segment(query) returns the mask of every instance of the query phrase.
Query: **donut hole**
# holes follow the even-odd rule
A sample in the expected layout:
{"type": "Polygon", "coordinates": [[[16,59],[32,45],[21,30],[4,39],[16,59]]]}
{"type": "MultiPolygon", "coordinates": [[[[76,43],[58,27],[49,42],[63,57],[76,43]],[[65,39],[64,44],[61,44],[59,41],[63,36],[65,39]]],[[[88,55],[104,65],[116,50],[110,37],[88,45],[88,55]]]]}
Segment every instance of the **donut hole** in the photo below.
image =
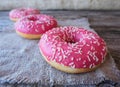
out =
{"type": "Polygon", "coordinates": [[[65,42],[73,44],[74,43],[76,42],[70,39],[67,40],[65,40],[65,42]]]}
{"type": "Polygon", "coordinates": [[[28,20],[31,21],[37,21],[38,19],[34,17],[28,17],[28,20]]]}
{"type": "Polygon", "coordinates": [[[73,37],[70,37],[66,36],[66,38],[61,37],[63,38],[61,39],[64,39],[65,42],[73,44],[73,43],[77,43],[76,42],[73,37]]]}
{"type": "Polygon", "coordinates": [[[71,32],[67,32],[67,31],[62,34],[64,35],[59,36],[66,42],[72,44],[76,43],[75,37],[73,36],[71,32]]]}

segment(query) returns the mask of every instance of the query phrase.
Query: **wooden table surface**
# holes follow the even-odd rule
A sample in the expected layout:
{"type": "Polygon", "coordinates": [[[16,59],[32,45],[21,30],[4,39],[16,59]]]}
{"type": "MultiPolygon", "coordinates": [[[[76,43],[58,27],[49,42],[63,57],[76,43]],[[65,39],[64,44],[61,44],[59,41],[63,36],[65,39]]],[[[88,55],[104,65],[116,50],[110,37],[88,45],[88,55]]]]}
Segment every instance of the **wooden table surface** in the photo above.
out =
{"type": "MultiPolygon", "coordinates": [[[[47,14],[52,15],[58,19],[74,19],[82,17],[87,17],[89,20],[92,28],[94,28],[97,33],[106,41],[108,48],[110,52],[113,57],[118,68],[120,71],[120,11],[77,11],[79,10],[73,11],[60,11],[56,10],[58,11],[41,11],[41,13],[43,13],[47,14]]],[[[0,14],[0,16],[8,16],[8,11],[1,11],[0,14]]],[[[37,87],[37,85],[30,84],[32,85],[30,86],[26,86],[29,87],[37,87]]],[[[0,85],[0,87],[6,87],[6,85],[2,85],[4,84],[0,85]]],[[[111,87],[118,87],[116,86],[108,86],[111,87]]],[[[16,87],[16,85],[14,86],[9,86],[12,87],[16,87]]],[[[19,86],[22,87],[27,87],[23,85],[24,86],[19,86]]],[[[120,87],[120,85],[118,86],[119,87],[120,87]]],[[[87,86],[82,86],[85,87],[87,86]]],[[[102,85],[101,87],[103,87],[102,85]]]]}

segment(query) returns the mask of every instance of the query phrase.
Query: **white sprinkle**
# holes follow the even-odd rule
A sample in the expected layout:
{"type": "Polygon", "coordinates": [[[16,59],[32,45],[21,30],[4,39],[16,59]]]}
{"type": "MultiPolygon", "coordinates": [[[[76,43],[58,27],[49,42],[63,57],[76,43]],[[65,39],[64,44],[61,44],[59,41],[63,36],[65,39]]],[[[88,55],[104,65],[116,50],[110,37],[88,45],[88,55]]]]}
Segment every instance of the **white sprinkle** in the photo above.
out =
{"type": "Polygon", "coordinates": [[[96,61],[97,63],[99,61],[98,57],[94,54],[98,53],[96,52],[97,51],[93,52],[93,57],[96,61]]]}
{"type": "Polygon", "coordinates": [[[93,62],[93,65],[92,63],[94,69],[95,65],[93,62]]]}
{"type": "Polygon", "coordinates": [[[59,56],[59,57],[58,61],[61,62],[62,58],[62,56],[59,56]]]}
{"type": "Polygon", "coordinates": [[[60,53],[61,48],[59,47],[57,47],[57,49],[60,53]]]}
{"type": "Polygon", "coordinates": [[[83,63],[84,64],[87,62],[84,60],[83,63]]]}
{"type": "Polygon", "coordinates": [[[94,40],[95,39],[94,35],[91,34],[91,36],[94,40]]]}
{"type": "Polygon", "coordinates": [[[82,66],[85,68],[86,68],[86,65],[82,66]]]}
{"type": "Polygon", "coordinates": [[[92,56],[92,52],[88,51],[87,55],[88,53],[91,57],[92,56]]]}
{"type": "Polygon", "coordinates": [[[64,60],[66,58],[68,57],[65,55],[63,55],[64,60]]]}
{"type": "Polygon", "coordinates": [[[98,42],[94,41],[92,42],[95,44],[98,42]]]}
{"type": "Polygon", "coordinates": [[[97,63],[99,61],[98,57],[95,57],[97,63]]]}
{"type": "Polygon", "coordinates": [[[71,60],[73,61],[74,59],[72,56],[71,60]]]}
{"type": "Polygon", "coordinates": [[[81,54],[82,54],[82,50],[79,50],[78,53],[81,54]]]}
{"type": "Polygon", "coordinates": [[[58,55],[60,55],[60,52],[58,52],[58,55]]]}
{"type": "Polygon", "coordinates": [[[96,59],[93,55],[93,60],[97,60],[96,59]]]}
{"type": "Polygon", "coordinates": [[[92,64],[90,64],[89,68],[92,68],[92,64]]]}
{"type": "Polygon", "coordinates": [[[69,63],[69,66],[71,66],[75,63],[73,62],[69,63]]]}
{"type": "Polygon", "coordinates": [[[76,61],[79,61],[77,58],[76,61]]]}
{"type": "Polygon", "coordinates": [[[35,22],[38,24],[39,24],[43,23],[40,21],[35,22]]]}
{"type": "Polygon", "coordinates": [[[30,28],[32,26],[28,25],[27,28],[30,28]]]}
{"type": "Polygon", "coordinates": [[[100,46],[100,44],[101,43],[97,42],[97,45],[100,46]]]}
{"type": "Polygon", "coordinates": [[[79,51],[75,52],[77,54],[82,54],[82,50],[77,50],[79,51]]]}
{"type": "Polygon", "coordinates": [[[54,32],[49,32],[51,34],[54,32]]]}
{"type": "Polygon", "coordinates": [[[64,63],[67,64],[66,60],[64,63]]]}
{"type": "Polygon", "coordinates": [[[105,47],[103,47],[102,51],[105,51],[105,47]]]}
{"type": "Polygon", "coordinates": [[[67,39],[66,38],[65,33],[63,36],[63,40],[67,39]]]}
{"type": "Polygon", "coordinates": [[[96,49],[92,46],[91,45],[91,50],[95,50],[96,49]]]}
{"type": "Polygon", "coordinates": [[[53,53],[52,58],[53,60],[55,58],[56,50],[54,49],[52,49],[53,53]]]}
{"type": "Polygon", "coordinates": [[[53,34],[52,39],[56,40],[54,39],[61,38],[59,36],[55,35],[54,36],[53,34]]]}
{"type": "Polygon", "coordinates": [[[86,46],[91,46],[88,44],[86,44],[86,46]]]}
{"type": "Polygon", "coordinates": [[[87,55],[88,54],[94,59],[92,60],[96,60],[95,57],[95,53],[97,52],[92,53],[91,51],[88,51],[87,55]]]}
{"type": "Polygon", "coordinates": [[[42,30],[46,30],[45,29],[44,25],[41,25],[42,30]]]}
{"type": "Polygon", "coordinates": [[[36,32],[39,32],[38,29],[35,29],[36,32]]]}
{"type": "Polygon", "coordinates": [[[89,37],[85,37],[90,40],[92,38],[88,36],[89,37]]]}
{"type": "Polygon", "coordinates": [[[88,61],[91,61],[90,57],[88,56],[87,55],[88,61]]]}
{"type": "Polygon", "coordinates": [[[50,20],[45,21],[47,22],[47,26],[49,26],[51,24],[50,21],[50,20]]]}
{"type": "Polygon", "coordinates": [[[92,41],[89,42],[92,44],[92,41]]]}
{"type": "Polygon", "coordinates": [[[78,30],[77,33],[78,34],[79,34],[78,30]]]}
{"type": "Polygon", "coordinates": [[[82,42],[83,40],[81,37],[79,42],[82,42]]]}
{"type": "Polygon", "coordinates": [[[98,45],[99,47],[100,45],[100,44],[96,38],[96,42],[95,40],[93,43],[98,45]]]}
{"type": "Polygon", "coordinates": [[[81,59],[82,58],[78,58],[79,62],[81,59]]]}
{"type": "Polygon", "coordinates": [[[77,44],[71,44],[72,48],[77,44]]]}
{"type": "Polygon", "coordinates": [[[71,68],[75,68],[75,64],[71,66],[71,68]]]}
{"type": "Polygon", "coordinates": [[[63,44],[58,44],[59,47],[63,46],[61,45],[63,44]]]}
{"type": "Polygon", "coordinates": [[[64,53],[63,49],[61,47],[60,49],[63,55],[64,60],[66,58],[67,58],[65,54],[64,53]]]}
{"type": "Polygon", "coordinates": [[[55,48],[52,48],[52,51],[55,52],[55,48]]]}
{"type": "Polygon", "coordinates": [[[86,43],[84,39],[83,43],[85,46],[86,43]]]}

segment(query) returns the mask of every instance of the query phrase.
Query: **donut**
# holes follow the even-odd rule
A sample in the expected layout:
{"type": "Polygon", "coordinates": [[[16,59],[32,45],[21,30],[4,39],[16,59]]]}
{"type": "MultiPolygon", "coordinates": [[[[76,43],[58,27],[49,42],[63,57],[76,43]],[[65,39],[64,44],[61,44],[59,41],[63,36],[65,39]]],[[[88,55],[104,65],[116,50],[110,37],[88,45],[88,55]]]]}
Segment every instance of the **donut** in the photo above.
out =
{"type": "Polygon", "coordinates": [[[101,65],[104,61],[106,56],[107,50],[105,41],[97,34],[96,33],[83,28],[72,26],[65,26],[61,27],[58,27],[48,31],[44,34],[42,36],[38,44],[39,48],[40,51],[43,57],[48,63],[49,64],[55,68],[64,72],[71,73],[81,73],[88,72],[94,70],[101,65]]]}
{"type": "Polygon", "coordinates": [[[46,15],[42,14],[38,14],[40,15],[30,15],[20,18],[15,24],[16,33],[21,36],[28,39],[39,39],[40,38],[42,34],[51,29],[55,27],[57,27],[57,23],[56,19],[51,16],[46,15]]]}
{"type": "Polygon", "coordinates": [[[24,16],[35,14],[40,14],[40,11],[38,9],[32,8],[16,8],[18,9],[14,9],[10,11],[9,16],[10,20],[14,21],[18,21],[17,20],[24,16]]]}

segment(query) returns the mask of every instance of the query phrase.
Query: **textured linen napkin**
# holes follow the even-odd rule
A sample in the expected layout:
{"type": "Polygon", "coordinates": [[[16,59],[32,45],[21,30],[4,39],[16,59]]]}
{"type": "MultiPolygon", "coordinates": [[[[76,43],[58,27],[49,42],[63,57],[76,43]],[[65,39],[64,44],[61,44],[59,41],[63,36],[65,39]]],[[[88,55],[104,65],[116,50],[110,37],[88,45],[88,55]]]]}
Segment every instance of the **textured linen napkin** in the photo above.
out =
{"type": "MultiPolygon", "coordinates": [[[[18,83],[34,83],[38,82],[42,84],[48,85],[53,85],[57,84],[61,85],[66,84],[72,85],[77,84],[97,84],[102,81],[106,80],[110,80],[118,82],[120,81],[120,72],[115,65],[115,62],[109,52],[107,56],[106,59],[106,60],[99,68],[94,71],[86,73],[80,74],[70,74],[62,72],[53,68],[48,64],[46,62],[42,57],[42,56],[39,51],[38,44],[39,40],[31,40],[25,39],[21,37],[16,34],[14,29],[13,22],[12,22],[8,20],[4,20],[2,21],[0,20],[0,43],[0,82],[2,83],[6,82],[13,83],[17,82],[18,83]]],[[[89,23],[87,18],[79,18],[81,19],[67,20],[58,20],[59,25],[63,26],[66,25],[80,26],[95,32],[94,30],[89,27],[89,23]]]]}

